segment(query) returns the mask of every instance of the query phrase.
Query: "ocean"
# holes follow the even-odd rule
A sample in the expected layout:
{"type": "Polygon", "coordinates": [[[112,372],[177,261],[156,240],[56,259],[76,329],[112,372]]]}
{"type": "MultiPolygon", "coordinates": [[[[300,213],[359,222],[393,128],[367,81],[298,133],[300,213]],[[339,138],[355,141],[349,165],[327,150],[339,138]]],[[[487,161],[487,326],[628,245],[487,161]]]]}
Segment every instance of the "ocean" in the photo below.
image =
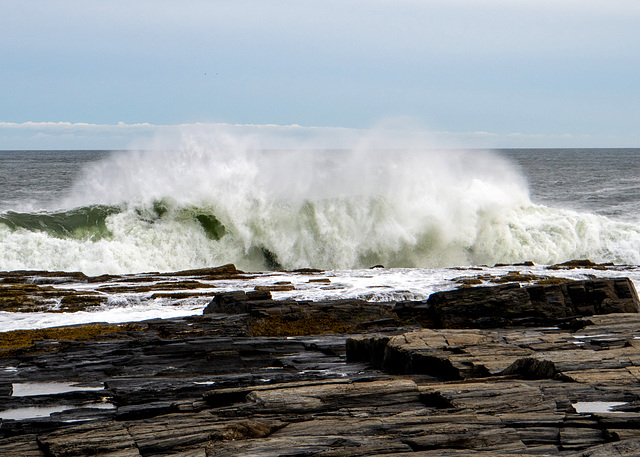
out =
{"type": "MultiPolygon", "coordinates": [[[[640,149],[383,150],[371,149],[335,150],[260,150],[235,142],[229,147],[187,143],[178,149],[125,151],[0,151],[0,270],[80,271],[88,275],[134,275],[146,272],[171,272],[233,263],[242,270],[261,273],[250,284],[211,284],[211,291],[238,289],[295,277],[283,271],[305,268],[324,269],[334,282],[333,287],[300,287],[277,296],[309,299],[355,297],[381,301],[403,298],[425,299],[432,291],[455,287],[450,280],[479,271],[509,271],[509,267],[491,267],[496,264],[535,263],[535,267],[510,267],[540,273],[545,266],[574,259],[633,266],[609,271],[603,274],[629,276],[638,281],[635,265],[640,265],[640,149]]],[[[0,329],[28,328],[98,320],[119,321],[199,312],[206,304],[205,298],[167,301],[132,294],[111,297],[109,304],[74,316],[0,312],[0,329]]],[[[587,270],[561,273],[583,278],[595,272],[587,270]]],[[[310,279],[299,274],[293,282],[310,279]]]]}

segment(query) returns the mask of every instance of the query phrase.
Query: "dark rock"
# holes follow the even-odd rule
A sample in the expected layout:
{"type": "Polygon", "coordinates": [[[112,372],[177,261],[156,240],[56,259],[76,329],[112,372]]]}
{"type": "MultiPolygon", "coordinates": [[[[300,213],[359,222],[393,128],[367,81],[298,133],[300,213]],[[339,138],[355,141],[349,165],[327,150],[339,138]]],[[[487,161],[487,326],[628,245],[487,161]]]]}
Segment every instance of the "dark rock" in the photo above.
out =
{"type": "Polygon", "coordinates": [[[548,266],[547,269],[554,270],[566,270],[583,268],[588,269],[605,270],[611,267],[615,267],[613,263],[606,263],[598,264],[587,259],[579,259],[577,260],[572,260],[562,263],[554,265],[548,266]]]}
{"type": "Polygon", "coordinates": [[[504,375],[519,375],[526,379],[552,379],[557,373],[554,363],[546,360],[540,360],[530,357],[518,359],[499,374],[504,375]]]}
{"type": "Polygon", "coordinates": [[[12,383],[6,383],[0,382],[0,397],[11,396],[13,392],[13,387],[12,383]]]}
{"type": "Polygon", "coordinates": [[[245,409],[254,409],[264,413],[279,413],[286,411],[290,414],[304,414],[358,407],[373,401],[380,407],[399,404],[420,404],[418,387],[412,380],[381,380],[380,381],[362,382],[326,381],[308,385],[291,387],[284,385],[269,388],[252,390],[246,397],[248,404],[244,405],[245,409]]]}
{"type": "Polygon", "coordinates": [[[203,314],[221,313],[226,314],[241,314],[250,313],[256,307],[260,305],[267,306],[273,305],[272,295],[270,290],[265,289],[246,292],[240,291],[227,292],[216,294],[212,300],[203,311],[203,314]]]}
{"type": "Polygon", "coordinates": [[[372,335],[366,338],[349,338],[346,343],[346,350],[347,360],[351,362],[366,362],[377,368],[381,368],[384,360],[385,349],[391,337],[384,335],[372,335]]]}
{"type": "Polygon", "coordinates": [[[115,415],[115,420],[136,420],[145,419],[161,415],[169,414],[177,411],[177,407],[172,401],[158,401],[137,405],[123,406],[119,407],[115,415]]]}
{"type": "Polygon", "coordinates": [[[272,295],[270,291],[262,291],[257,290],[253,291],[250,291],[246,292],[247,299],[250,300],[270,300],[272,299],[272,295]]]}
{"type": "Polygon", "coordinates": [[[640,455],[640,439],[630,439],[619,442],[610,443],[596,446],[589,450],[579,453],[580,457],[635,457],[640,455]]]}
{"type": "Polygon", "coordinates": [[[556,267],[577,268],[589,268],[599,265],[588,259],[576,259],[572,260],[558,264],[550,266],[552,267],[556,267]]]}
{"type": "Polygon", "coordinates": [[[563,450],[581,450],[598,445],[603,444],[605,441],[602,430],[595,428],[577,427],[573,428],[569,427],[565,427],[560,430],[560,448],[563,450]]]}
{"type": "Polygon", "coordinates": [[[2,455],[9,457],[47,457],[38,445],[36,435],[24,435],[4,439],[0,441],[0,450],[2,451],[2,455]]]}
{"type": "Polygon", "coordinates": [[[577,331],[582,329],[590,325],[593,325],[593,322],[587,319],[577,319],[575,318],[568,321],[558,323],[559,328],[573,331],[577,331]]]}
{"type": "MultiPolygon", "coordinates": [[[[433,330],[425,329],[391,337],[381,337],[376,335],[354,336],[347,340],[347,356],[350,361],[366,361],[387,372],[395,374],[424,374],[447,380],[485,377],[493,375],[515,375],[530,379],[550,379],[559,374],[571,377],[584,368],[582,364],[593,364],[597,358],[599,369],[619,369],[628,366],[625,357],[630,357],[635,360],[635,348],[638,344],[634,338],[617,336],[614,332],[608,338],[597,334],[595,338],[588,337],[596,329],[588,327],[582,331],[570,333],[552,329],[533,332],[525,329],[495,330],[433,330]],[[603,359],[595,352],[604,350],[617,351],[619,359],[603,359]],[[512,344],[505,344],[503,338],[507,333],[512,344]],[[589,349],[596,344],[598,349],[589,349]]],[[[591,317],[596,328],[601,321],[610,326],[615,322],[615,316],[624,317],[627,327],[640,319],[639,314],[612,315],[591,317]]],[[[593,379],[597,380],[597,375],[593,373],[593,379]]]]}
{"type": "Polygon", "coordinates": [[[93,424],[85,424],[78,426],[64,429],[44,435],[39,436],[37,440],[41,448],[45,450],[45,455],[55,457],[89,456],[140,457],[140,453],[136,444],[125,426],[118,424],[106,424],[98,428],[93,424]]]}
{"type": "Polygon", "coordinates": [[[280,284],[260,286],[255,286],[254,290],[258,292],[276,292],[291,291],[295,290],[295,286],[290,283],[285,284],[280,284]]]}
{"type": "MultiPolygon", "coordinates": [[[[627,280],[612,279],[535,286],[503,285],[434,295],[434,300],[375,304],[360,300],[329,300],[320,302],[273,300],[268,290],[215,295],[207,315],[141,322],[132,331],[116,332],[112,338],[35,342],[24,351],[5,352],[0,359],[3,410],[31,407],[65,409],[47,416],[0,422],[0,455],[40,457],[93,455],[106,457],[139,456],[151,457],[260,456],[440,456],[490,456],[543,455],[568,457],[637,455],[640,432],[640,321],[635,290],[627,280]],[[14,397],[8,387],[17,382],[90,382],[105,389],[14,397]],[[625,402],[614,411],[580,409],[579,402],[625,402]],[[509,324],[502,328],[418,329],[416,323],[453,326],[490,327],[509,324]],[[258,337],[258,327],[272,332],[258,337]],[[589,319],[575,319],[583,312],[589,319]],[[544,329],[530,326],[544,322],[544,329]]],[[[214,277],[215,271],[197,273],[214,277]]],[[[238,274],[229,269],[219,275],[238,274]]]]}
{"type": "Polygon", "coordinates": [[[522,287],[518,284],[507,284],[498,286],[469,288],[433,293],[428,300],[429,312],[436,327],[443,328],[496,328],[525,321],[531,324],[543,325],[574,316],[590,316],[596,314],[625,313],[637,313],[640,308],[640,302],[633,283],[627,277],[618,279],[603,279],[567,282],[563,284],[542,286],[536,285],[522,287]]]}
{"type": "Polygon", "coordinates": [[[234,314],[241,314],[249,312],[250,306],[247,302],[249,301],[249,297],[247,297],[246,293],[242,291],[236,291],[232,292],[227,292],[216,295],[203,311],[203,314],[219,313],[234,314]]]}
{"type": "Polygon", "coordinates": [[[280,421],[274,420],[269,421],[265,420],[260,420],[246,419],[229,425],[220,436],[221,439],[230,440],[236,440],[251,439],[264,438],[270,435],[274,432],[284,427],[286,424],[280,421]]]}
{"type": "Polygon", "coordinates": [[[221,266],[201,269],[187,270],[171,273],[171,276],[200,276],[214,278],[221,278],[225,279],[239,277],[237,276],[241,275],[245,273],[239,270],[232,264],[227,264],[221,266]]]}

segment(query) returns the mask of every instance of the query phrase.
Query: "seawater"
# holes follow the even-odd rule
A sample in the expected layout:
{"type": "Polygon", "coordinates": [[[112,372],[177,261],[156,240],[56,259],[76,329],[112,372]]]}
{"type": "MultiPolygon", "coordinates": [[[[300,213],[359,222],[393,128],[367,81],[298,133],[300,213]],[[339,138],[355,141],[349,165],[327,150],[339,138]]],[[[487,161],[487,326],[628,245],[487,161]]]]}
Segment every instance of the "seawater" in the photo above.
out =
{"type": "Polygon", "coordinates": [[[640,179],[636,176],[640,150],[428,150],[258,150],[238,139],[228,138],[214,142],[188,142],[170,150],[112,151],[0,151],[0,270],[30,269],[82,271],[90,275],[182,270],[231,263],[250,271],[312,267],[324,269],[358,269],[380,264],[392,268],[432,268],[530,261],[545,265],[577,258],[626,264],[640,264],[640,179]]]}
{"type": "Polygon", "coordinates": [[[209,141],[188,140],[174,147],[124,151],[0,151],[0,270],[48,270],[81,271],[89,275],[176,271],[232,263],[246,271],[263,271],[248,281],[213,281],[200,299],[173,300],[153,298],[152,294],[112,295],[105,306],[82,313],[0,313],[0,329],[34,328],[86,322],[117,322],[200,313],[212,293],[291,281],[296,290],[274,293],[274,297],[313,300],[348,297],[377,301],[427,298],[432,292],[456,287],[455,278],[480,274],[500,275],[514,269],[527,273],[584,279],[590,276],[627,276],[640,286],[640,192],[640,181],[636,173],[640,160],[639,149],[443,150],[416,148],[409,150],[383,150],[367,147],[344,150],[266,150],[243,138],[225,137],[209,141]],[[543,265],[581,258],[632,266],[608,270],[548,271],[543,265]],[[308,283],[312,276],[273,271],[308,267],[324,269],[330,285],[308,283]],[[509,264],[533,260],[535,267],[490,267],[497,263],[509,264]],[[379,263],[387,268],[369,270],[379,263]]]}
{"type": "Polygon", "coordinates": [[[584,213],[593,213],[615,219],[636,223],[640,217],[640,176],[637,171],[640,164],[640,149],[511,149],[497,152],[517,164],[528,184],[533,202],[556,208],[572,209],[584,213]]]}

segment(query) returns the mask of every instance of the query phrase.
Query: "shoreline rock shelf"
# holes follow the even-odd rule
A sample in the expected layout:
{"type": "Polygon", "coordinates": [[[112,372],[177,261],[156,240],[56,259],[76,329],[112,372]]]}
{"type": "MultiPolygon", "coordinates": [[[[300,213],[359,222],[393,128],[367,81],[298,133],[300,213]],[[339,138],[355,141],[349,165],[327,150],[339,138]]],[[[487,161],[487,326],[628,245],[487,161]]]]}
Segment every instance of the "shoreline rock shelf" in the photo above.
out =
{"type": "Polygon", "coordinates": [[[631,456],[640,454],[640,324],[638,295],[627,279],[596,279],[546,285],[477,287],[433,294],[428,300],[378,304],[359,300],[312,302],[272,299],[269,290],[218,294],[201,316],[145,321],[120,327],[97,325],[85,334],[75,327],[49,334],[49,339],[27,339],[0,354],[0,455],[44,457],[98,456],[107,457],[147,456],[217,457],[228,456],[385,456],[389,457],[550,455],[555,456],[631,456]]]}

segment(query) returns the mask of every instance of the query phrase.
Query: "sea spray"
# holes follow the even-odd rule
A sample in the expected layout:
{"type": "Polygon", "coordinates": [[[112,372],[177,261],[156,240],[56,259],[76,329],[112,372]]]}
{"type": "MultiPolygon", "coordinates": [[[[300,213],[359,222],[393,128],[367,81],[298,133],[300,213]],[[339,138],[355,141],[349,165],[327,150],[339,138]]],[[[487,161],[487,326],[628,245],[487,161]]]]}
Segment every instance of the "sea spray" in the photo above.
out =
{"type": "Polygon", "coordinates": [[[389,267],[434,267],[532,260],[538,263],[551,263],[585,256],[597,261],[640,263],[640,232],[635,225],[605,218],[531,203],[526,183],[518,169],[505,158],[485,151],[437,150],[418,144],[406,149],[378,149],[377,133],[349,150],[313,150],[303,147],[285,150],[267,150],[259,137],[232,135],[224,131],[211,132],[187,132],[180,141],[137,151],[114,152],[110,157],[88,165],[54,212],[28,215],[29,224],[12,224],[0,219],[0,269],[80,270],[89,274],[176,270],[231,263],[248,270],[311,267],[330,269],[366,268],[380,263],[389,267]],[[94,214],[96,208],[108,208],[98,220],[89,220],[86,226],[65,227],[64,223],[79,223],[71,214],[94,214]],[[94,224],[101,224],[97,236],[94,224]]]}

